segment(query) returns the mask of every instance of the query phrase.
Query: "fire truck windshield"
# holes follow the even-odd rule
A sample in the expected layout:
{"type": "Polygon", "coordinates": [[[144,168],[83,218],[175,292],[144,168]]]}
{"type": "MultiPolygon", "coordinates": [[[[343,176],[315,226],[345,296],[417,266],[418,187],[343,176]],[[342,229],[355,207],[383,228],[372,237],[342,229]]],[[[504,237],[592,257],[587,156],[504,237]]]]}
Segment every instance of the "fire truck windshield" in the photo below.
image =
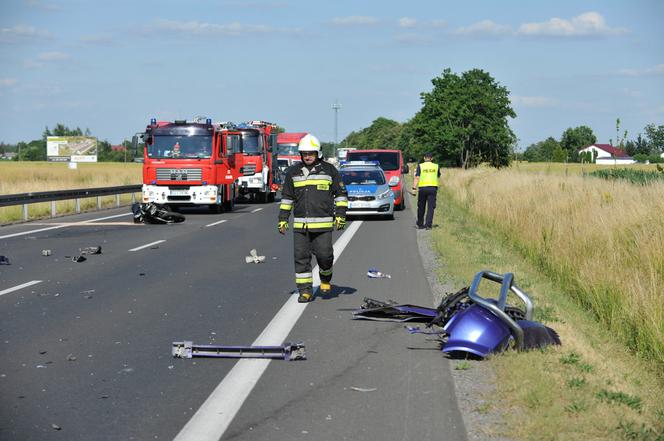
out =
{"type": "Polygon", "coordinates": [[[155,135],[153,144],[148,145],[148,157],[155,159],[170,158],[191,159],[210,158],[212,151],[212,136],[204,135],[189,136],[167,135],[155,135]]]}
{"type": "Polygon", "coordinates": [[[286,144],[278,144],[278,154],[281,155],[288,155],[292,156],[299,155],[298,150],[298,144],[293,143],[290,143],[286,144]]]}
{"type": "Polygon", "coordinates": [[[244,153],[252,155],[259,154],[262,152],[262,138],[260,137],[258,132],[242,132],[242,150],[244,153]]]}

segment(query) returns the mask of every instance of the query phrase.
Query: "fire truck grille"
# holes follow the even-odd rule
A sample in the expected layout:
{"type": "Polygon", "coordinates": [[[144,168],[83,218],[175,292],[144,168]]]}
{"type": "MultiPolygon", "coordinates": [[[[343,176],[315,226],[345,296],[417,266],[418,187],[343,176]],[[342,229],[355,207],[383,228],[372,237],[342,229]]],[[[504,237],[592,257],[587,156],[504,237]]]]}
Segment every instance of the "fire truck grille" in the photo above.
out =
{"type": "Polygon", "coordinates": [[[350,201],[371,201],[375,200],[375,197],[373,196],[349,196],[348,199],[350,201]]]}
{"type": "Polygon", "coordinates": [[[157,180],[164,181],[198,181],[202,180],[202,169],[194,168],[179,169],[169,168],[158,168],[156,171],[156,176],[157,180]]]}
{"type": "Polygon", "coordinates": [[[243,166],[243,175],[246,176],[253,176],[256,172],[256,164],[251,163],[243,166]]]}

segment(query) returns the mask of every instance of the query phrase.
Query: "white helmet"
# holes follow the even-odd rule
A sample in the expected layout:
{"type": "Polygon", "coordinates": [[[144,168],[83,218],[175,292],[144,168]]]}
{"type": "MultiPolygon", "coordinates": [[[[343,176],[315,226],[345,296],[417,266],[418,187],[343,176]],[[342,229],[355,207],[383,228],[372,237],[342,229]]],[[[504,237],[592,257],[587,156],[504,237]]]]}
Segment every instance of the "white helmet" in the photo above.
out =
{"type": "Polygon", "coordinates": [[[298,147],[298,152],[305,152],[316,151],[318,156],[321,157],[321,148],[319,140],[314,136],[310,134],[306,134],[299,142],[298,147]]]}

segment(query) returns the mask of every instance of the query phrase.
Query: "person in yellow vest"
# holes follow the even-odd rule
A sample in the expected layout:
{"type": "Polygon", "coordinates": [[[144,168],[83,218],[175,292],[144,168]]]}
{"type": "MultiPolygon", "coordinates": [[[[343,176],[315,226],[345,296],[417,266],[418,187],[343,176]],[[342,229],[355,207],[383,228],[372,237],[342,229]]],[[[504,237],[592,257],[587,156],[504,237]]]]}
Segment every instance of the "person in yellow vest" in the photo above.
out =
{"type": "Polygon", "coordinates": [[[424,162],[418,164],[414,180],[413,191],[418,190],[417,228],[420,229],[426,228],[428,230],[432,228],[433,217],[436,206],[436,202],[437,190],[439,185],[440,171],[438,164],[432,162],[433,155],[430,153],[424,153],[424,162]],[[426,209],[426,222],[424,219],[426,209]]]}

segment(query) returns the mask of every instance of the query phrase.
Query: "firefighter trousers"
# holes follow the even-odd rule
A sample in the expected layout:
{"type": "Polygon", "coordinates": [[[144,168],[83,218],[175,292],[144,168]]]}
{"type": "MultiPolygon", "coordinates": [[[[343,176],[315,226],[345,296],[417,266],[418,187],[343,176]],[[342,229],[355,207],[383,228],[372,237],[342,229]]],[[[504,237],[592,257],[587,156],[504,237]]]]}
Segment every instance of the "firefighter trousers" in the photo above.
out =
{"type": "Polygon", "coordinates": [[[300,292],[305,291],[312,292],[313,278],[311,260],[312,254],[316,256],[316,260],[319,267],[319,274],[321,282],[330,282],[332,277],[332,268],[334,259],[332,241],[332,231],[320,232],[300,232],[294,231],[294,256],[296,285],[300,292]]]}

